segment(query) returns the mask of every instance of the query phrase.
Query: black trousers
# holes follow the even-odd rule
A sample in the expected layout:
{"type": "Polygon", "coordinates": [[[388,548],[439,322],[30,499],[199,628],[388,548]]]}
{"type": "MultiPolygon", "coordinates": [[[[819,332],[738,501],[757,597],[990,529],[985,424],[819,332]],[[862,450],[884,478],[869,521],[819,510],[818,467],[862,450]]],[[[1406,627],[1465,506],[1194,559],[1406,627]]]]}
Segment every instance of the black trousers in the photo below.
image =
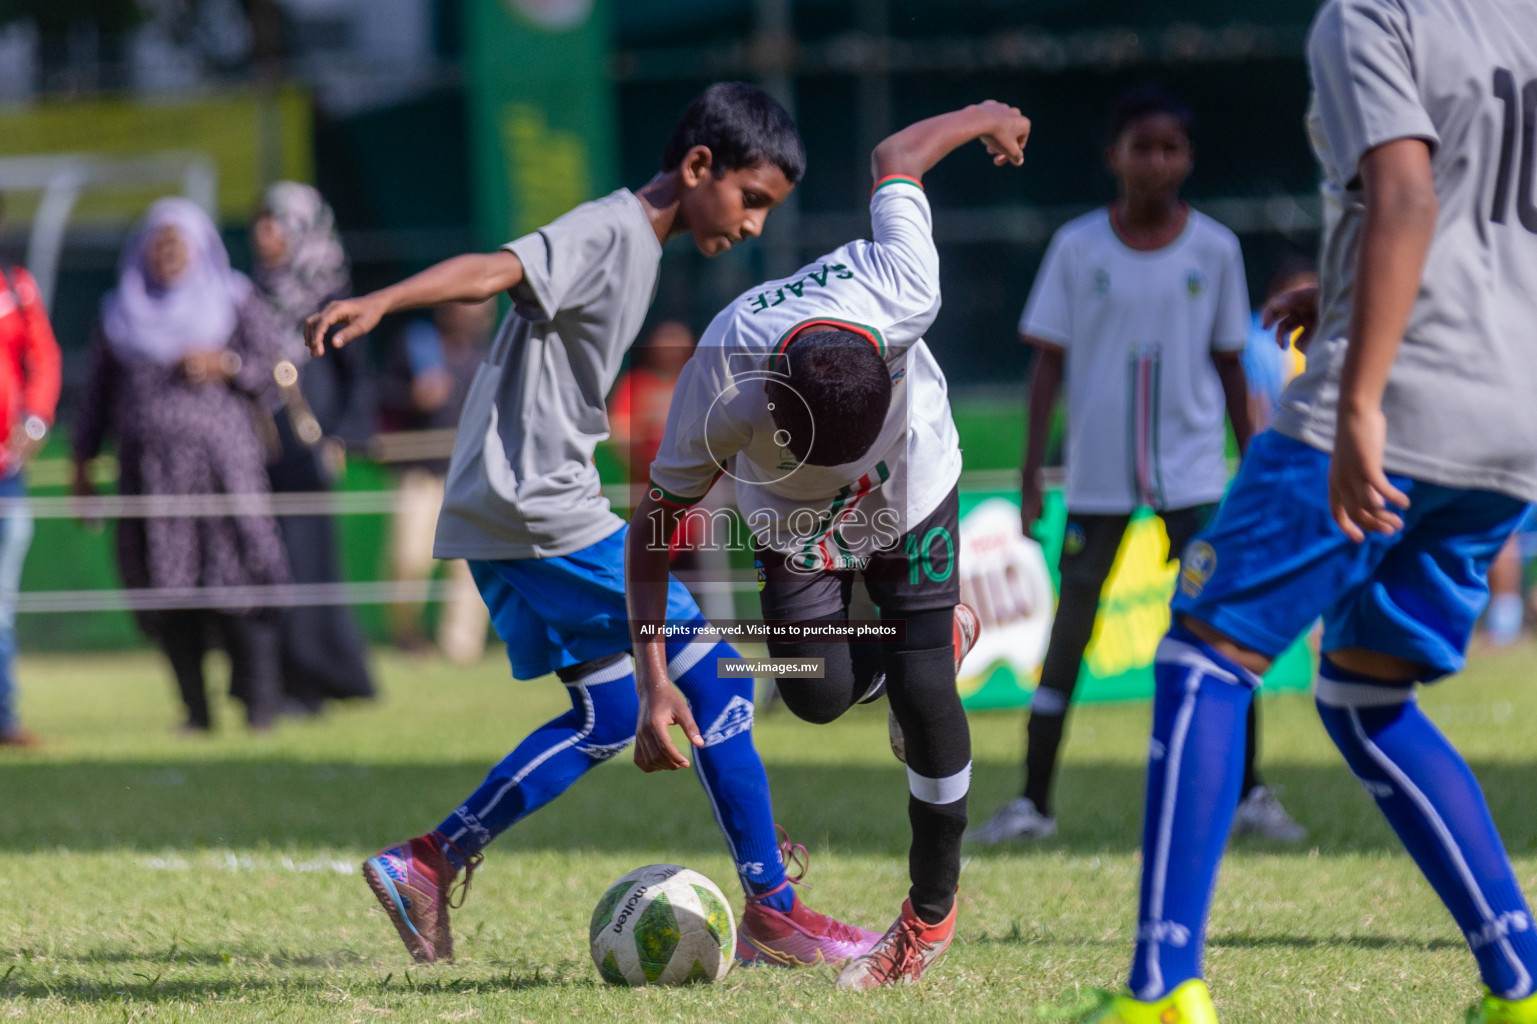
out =
{"type": "Polygon", "coordinates": [[[204,665],[207,652],[222,645],[231,661],[231,694],[245,704],[248,724],[253,728],[268,728],[276,718],[280,688],[278,627],[276,621],[262,616],[209,610],[177,610],[160,613],[159,642],[171,665],[188,715],[187,725],[198,730],[212,728],[212,717],[207,695],[204,665]]]}
{"type": "MultiPolygon", "coordinates": [[[[1083,656],[1093,632],[1102,589],[1108,577],[1131,516],[1127,514],[1088,514],[1069,511],[1061,556],[1059,600],[1038,687],[1027,725],[1024,793],[1044,815],[1050,813],[1052,785],[1065,729],[1065,721],[1081,670],[1083,656]]],[[[1158,512],[1169,539],[1169,556],[1176,559],[1216,511],[1215,503],[1158,512]]],[[[1256,767],[1258,701],[1250,705],[1243,791],[1245,795],[1260,783],[1256,767]]]]}
{"type": "MultiPolygon", "coordinates": [[[[284,695],[313,712],[327,699],[370,698],[377,692],[368,666],[366,641],[351,609],[343,604],[287,609],[280,622],[281,684],[284,695]]],[[[334,583],[342,580],[335,520],[329,516],[285,516],[278,520],[294,583],[334,583]]],[[[331,490],[315,450],[302,444],[292,430],[287,415],[279,414],[276,418],[282,449],[278,460],[267,468],[273,493],[314,492],[331,490]]]]}

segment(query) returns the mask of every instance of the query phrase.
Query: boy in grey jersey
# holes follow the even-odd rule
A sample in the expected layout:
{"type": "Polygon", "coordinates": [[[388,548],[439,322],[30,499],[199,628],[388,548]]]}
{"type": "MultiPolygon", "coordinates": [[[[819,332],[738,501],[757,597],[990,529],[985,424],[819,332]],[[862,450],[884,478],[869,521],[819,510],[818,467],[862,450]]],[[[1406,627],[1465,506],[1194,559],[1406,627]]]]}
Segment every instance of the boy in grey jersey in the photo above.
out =
{"type": "MultiPolygon", "coordinates": [[[[608,430],[604,403],[655,293],[663,241],[688,231],[708,257],[760,232],[768,212],[786,197],[804,170],[803,146],[785,110],[752,85],[713,85],[688,108],[664,151],[660,174],[636,193],[623,189],[579,208],[492,254],[459,256],[382,291],[330,305],[306,325],[313,352],[359,338],[388,312],[510,293],[514,303],[471,387],[460,419],[434,554],[466,558],[518,679],[555,674],[567,688],[573,709],[532,732],[434,831],[387,848],[364,862],[363,874],[414,958],[427,962],[452,958],[449,888],[462,870],[466,887],[483,849],[497,835],[560,794],[585,772],[625,749],[634,737],[638,710],[621,576],[625,526],[602,497],[591,455],[608,430]]],[[[877,936],[814,913],[797,898],[786,879],[763,765],[752,745],[752,681],[715,679],[715,660],[736,653],[725,645],[679,642],[668,648],[668,672],[708,727],[710,740],[698,759],[698,772],[749,897],[739,935],[738,956],[796,966],[858,956],[877,936]]],[[[702,627],[703,618],[687,591],[673,579],[667,597],[678,620],[702,627]]]]}
{"type": "MultiPolygon", "coordinates": [[[[1537,930],[1483,796],[1465,761],[1418,708],[1414,688],[1460,670],[1472,626],[1487,596],[1486,568],[1537,494],[1537,334],[1537,211],[1532,197],[1533,150],[1517,131],[1537,114],[1537,6],[1533,0],[1330,0],[1316,18],[1307,46],[1313,93],[1308,124],[1323,173],[1326,218],[1317,324],[1306,373],[1285,390],[1276,429],[1255,439],[1215,522],[1187,548],[1173,609],[1178,620],[1160,647],[1144,833],[1142,893],[1129,995],[1111,1000],[1089,1019],[1105,1022],[1216,1021],[1200,962],[1212,889],[1236,802],[1244,715],[1262,671],[1319,614],[1325,622],[1317,703],[1325,728],[1464,932],[1486,991],[1467,1019],[1474,1024],[1537,1023],[1537,930]]],[[[1295,296],[1281,304],[1285,329],[1306,318],[1295,296]]]]}

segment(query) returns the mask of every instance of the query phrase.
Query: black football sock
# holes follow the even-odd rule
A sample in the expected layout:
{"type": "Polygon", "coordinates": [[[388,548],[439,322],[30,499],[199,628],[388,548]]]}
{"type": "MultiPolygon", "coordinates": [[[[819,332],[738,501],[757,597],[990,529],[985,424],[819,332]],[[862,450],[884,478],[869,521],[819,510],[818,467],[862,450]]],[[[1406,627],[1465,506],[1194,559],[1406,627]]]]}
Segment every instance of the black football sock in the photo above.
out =
{"type": "Polygon", "coordinates": [[[955,684],[953,647],[947,646],[922,650],[887,650],[888,697],[905,735],[910,796],[909,812],[912,834],[909,858],[911,904],[918,917],[931,925],[944,920],[953,906],[959,877],[961,840],[966,826],[971,763],[969,727],[955,684]]]}

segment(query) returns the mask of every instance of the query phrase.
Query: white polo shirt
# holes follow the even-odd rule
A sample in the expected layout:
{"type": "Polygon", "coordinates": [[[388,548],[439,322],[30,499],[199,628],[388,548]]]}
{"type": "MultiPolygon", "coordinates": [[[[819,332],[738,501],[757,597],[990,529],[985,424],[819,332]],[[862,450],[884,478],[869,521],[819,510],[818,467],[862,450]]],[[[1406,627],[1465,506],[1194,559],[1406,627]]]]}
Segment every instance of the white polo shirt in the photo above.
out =
{"type": "Polygon", "coordinates": [[[1179,237],[1153,252],[1132,249],[1116,234],[1106,207],[1077,218],[1061,228],[1051,242],[1020,321],[1020,332],[1060,348],[1065,353],[1067,434],[1065,500],[1071,512],[1128,513],[1143,505],[1164,510],[1219,501],[1227,486],[1225,400],[1212,354],[1242,352],[1248,335],[1250,312],[1240,247],[1233,232],[1193,209],[1179,237]]]}

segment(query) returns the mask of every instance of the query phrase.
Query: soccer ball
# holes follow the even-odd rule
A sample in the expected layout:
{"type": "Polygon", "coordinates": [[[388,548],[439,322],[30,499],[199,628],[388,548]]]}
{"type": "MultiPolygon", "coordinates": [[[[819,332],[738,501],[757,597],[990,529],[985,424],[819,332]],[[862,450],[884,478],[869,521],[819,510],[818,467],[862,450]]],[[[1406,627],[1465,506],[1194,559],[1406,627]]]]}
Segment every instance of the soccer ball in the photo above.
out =
{"type": "Polygon", "coordinates": [[[732,964],[736,930],[731,908],[720,890],[704,875],[675,865],[657,864],[632,870],[609,887],[595,907],[590,924],[591,957],[605,981],[618,985],[673,985],[715,981],[725,976],[732,964]]]}

